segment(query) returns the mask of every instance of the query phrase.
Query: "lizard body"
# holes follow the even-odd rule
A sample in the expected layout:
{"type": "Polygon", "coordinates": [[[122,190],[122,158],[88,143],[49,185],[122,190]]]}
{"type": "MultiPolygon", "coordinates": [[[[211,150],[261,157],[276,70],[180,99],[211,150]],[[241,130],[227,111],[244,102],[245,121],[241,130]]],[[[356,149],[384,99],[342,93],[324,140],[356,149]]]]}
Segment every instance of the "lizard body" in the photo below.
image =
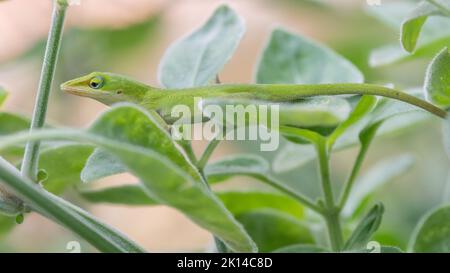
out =
{"type": "Polygon", "coordinates": [[[62,90],[79,96],[88,97],[109,105],[119,102],[130,102],[138,104],[147,109],[156,111],[169,124],[174,121],[170,118],[171,109],[177,105],[186,105],[191,109],[195,108],[194,101],[195,96],[204,99],[248,99],[273,103],[288,103],[315,96],[326,96],[351,94],[362,95],[373,95],[386,97],[399,100],[414,105],[442,118],[446,118],[446,112],[432,104],[401,91],[377,85],[353,83],[323,84],[222,84],[180,89],[163,89],[152,87],[137,81],[118,74],[99,72],[92,73],[66,82],[61,85],[62,90]]]}

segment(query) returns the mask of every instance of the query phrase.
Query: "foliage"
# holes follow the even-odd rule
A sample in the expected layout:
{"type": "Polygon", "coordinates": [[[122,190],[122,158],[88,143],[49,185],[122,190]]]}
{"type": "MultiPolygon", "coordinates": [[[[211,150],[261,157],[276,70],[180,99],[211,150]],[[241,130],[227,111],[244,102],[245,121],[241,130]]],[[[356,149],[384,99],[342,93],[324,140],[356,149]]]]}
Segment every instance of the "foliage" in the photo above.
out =
{"type": "MultiPolygon", "coordinates": [[[[369,252],[372,247],[371,241],[382,223],[384,205],[378,202],[373,205],[376,190],[405,173],[413,163],[412,156],[404,155],[382,161],[360,175],[370,145],[377,136],[415,124],[423,119],[424,113],[411,105],[383,97],[368,95],[321,97],[317,96],[282,105],[279,117],[296,124],[279,128],[287,143],[272,162],[253,154],[237,154],[210,163],[208,159],[219,141],[211,141],[199,160],[193,153],[189,142],[176,142],[153,115],[140,107],[130,103],[117,104],[99,116],[90,128],[83,130],[54,128],[48,125],[46,129],[25,133],[31,124],[27,118],[5,112],[0,113],[0,155],[4,158],[0,162],[0,179],[9,191],[0,191],[0,208],[11,207],[8,197],[13,196],[19,200],[14,216],[37,212],[66,227],[101,251],[110,252],[140,252],[145,250],[119,232],[105,224],[77,206],[58,196],[72,188],[88,202],[142,206],[165,205],[178,210],[198,225],[213,234],[219,251],[246,252],[369,252]],[[318,187],[322,195],[317,200],[291,187],[272,173],[272,167],[279,172],[297,168],[317,158],[319,172],[318,187]],[[340,193],[336,194],[335,177],[330,174],[330,158],[334,152],[356,146],[360,148],[340,193]],[[23,155],[23,143],[43,141],[39,154],[38,175],[36,181],[20,174],[15,166],[19,166],[23,155]],[[88,184],[105,177],[127,171],[138,179],[138,183],[92,190],[88,184]],[[250,177],[266,185],[243,192],[235,188],[221,192],[214,187],[236,176],[250,177]],[[317,224],[326,232],[317,236],[317,224]],[[328,238],[325,242],[320,241],[319,236],[328,238]],[[394,122],[399,116],[406,119],[394,122]]],[[[160,63],[158,77],[163,86],[169,88],[183,88],[209,85],[233,55],[245,31],[243,20],[226,5],[219,7],[203,25],[168,48],[160,63]]],[[[279,27],[273,30],[256,66],[255,81],[260,84],[277,83],[287,84],[334,85],[365,82],[363,74],[355,65],[333,50],[304,36],[279,27]]],[[[426,23],[435,17],[448,23],[448,1],[435,0],[420,3],[399,23],[397,19],[373,11],[369,11],[401,29],[401,47],[407,51],[388,55],[386,48],[372,54],[372,63],[385,65],[426,55],[435,55],[429,66],[425,80],[426,97],[436,104],[445,107],[450,106],[448,48],[435,49],[435,41],[449,40],[450,36],[445,30],[433,36],[421,33],[436,29],[426,23]]],[[[450,215],[448,206],[443,206],[424,217],[411,240],[410,252],[448,252],[450,239],[450,215]]],[[[13,218],[1,215],[0,220],[0,236],[14,227],[13,218]]],[[[450,147],[449,119],[444,120],[444,142],[450,147]]],[[[381,246],[381,252],[401,252],[397,247],[381,246]]],[[[0,88],[0,105],[6,98],[7,92],[0,88]]],[[[423,95],[410,91],[411,95],[421,99],[423,95]]]]}

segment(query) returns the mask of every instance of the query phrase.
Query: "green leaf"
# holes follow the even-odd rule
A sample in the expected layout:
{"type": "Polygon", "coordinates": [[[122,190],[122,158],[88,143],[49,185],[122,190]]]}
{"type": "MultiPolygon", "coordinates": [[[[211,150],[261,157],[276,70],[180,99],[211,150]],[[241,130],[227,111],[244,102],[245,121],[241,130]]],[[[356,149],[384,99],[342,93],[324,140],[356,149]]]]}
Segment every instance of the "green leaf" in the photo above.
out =
{"type": "Polygon", "coordinates": [[[8,233],[16,226],[15,217],[0,215],[0,238],[7,234],[8,233]]]}
{"type": "Polygon", "coordinates": [[[280,28],[276,28],[272,33],[268,43],[263,51],[256,73],[256,83],[284,83],[311,84],[328,83],[351,82],[364,82],[363,76],[359,70],[350,62],[332,50],[320,44],[299,35],[293,34],[280,28]]]}
{"type": "MultiPolygon", "coordinates": [[[[18,115],[5,112],[0,112],[0,136],[2,136],[28,130],[30,124],[29,120],[23,117],[18,115]]],[[[2,156],[9,160],[10,159],[17,159],[21,157],[24,149],[24,145],[16,145],[1,151],[0,154],[2,156]]]]}
{"type": "Polygon", "coordinates": [[[445,206],[436,209],[425,215],[417,226],[411,241],[410,251],[415,252],[430,252],[434,253],[439,252],[450,253],[450,206],[445,206]]]}
{"type": "MultiPolygon", "coordinates": [[[[293,103],[267,103],[267,101],[263,101],[244,99],[228,99],[224,98],[218,99],[208,99],[201,102],[203,106],[213,105],[221,107],[225,115],[222,120],[217,120],[222,124],[227,124],[222,121],[236,120],[238,113],[227,111],[229,105],[242,105],[246,111],[254,110],[255,118],[250,120],[246,114],[245,125],[259,125],[259,121],[262,117],[259,116],[261,106],[268,110],[264,117],[270,117],[272,116],[271,108],[267,106],[279,105],[279,117],[278,121],[280,125],[290,126],[300,128],[312,128],[310,129],[325,127],[334,127],[342,121],[346,119],[352,109],[349,104],[345,99],[334,97],[318,97],[320,98],[306,99],[293,103]]],[[[272,121],[268,118],[267,125],[270,126],[272,121]]],[[[205,115],[214,115],[214,113],[209,113],[205,111],[205,115]]]]}
{"type": "MultiPolygon", "coordinates": [[[[269,164],[266,160],[258,156],[250,154],[239,154],[237,155],[228,156],[207,165],[204,170],[210,184],[221,182],[228,179],[233,176],[243,175],[256,177],[261,175],[268,174],[270,169],[269,164]]],[[[128,170],[126,168],[116,157],[97,148],[89,158],[81,174],[82,181],[89,182],[96,180],[112,175],[122,173],[128,170]]]]}
{"type": "Polygon", "coordinates": [[[4,183],[22,200],[36,211],[56,221],[74,232],[101,251],[108,252],[143,252],[141,248],[119,233],[105,225],[73,205],[69,205],[61,199],[44,190],[38,185],[27,178],[22,177],[19,171],[12,165],[0,157],[0,180],[4,183]]]}
{"type": "Polygon", "coordinates": [[[122,173],[127,171],[126,167],[121,163],[119,159],[108,153],[100,149],[96,149],[90,156],[85,165],[81,173],[81,180],[84,182],[91,182],[106,177],[116,174],[122,173]]]}
{"type": "Polygon", "coordinates": [[[247,212],[265,208],[269,208],[275,210],[288,214],[299,219],[303,218],[304,212],[303,206],[293,199],[287,196],[268,192],[256,192],[251,191],[247,192],[222,192],[216,193],[220,198],[230,212],[231,212],[236,216],[247,212]]]}
{"type": "MultiPolygon", "coordinates": [[[[110,70],[117,66],[123,67],[126,64],[139,62],[143,60],[142,56],[143,52],[149,52],[156,43],[157,39],[160,20],[159,12],[150,12],[148,17],[142,17],[137,20],[131,20],[125,24],[116,23],[98,27],[92,25],[79,27],[75,26],[66,29],[64,36],[64,45],[61,49],[59,54],[60,58],[71,64],[70,66],[59,66],[56,75],[57,79],[60,76],[71,78],[78,76],[81,73],[85,72],[110,70]],[[91,43],[94,39],[95,43],[91,43]]],[[[23,54],[19,60],[23,60],[31,58],[36,59],[41,59],[45,49],[46,40],[42,39],[32,48],[23,54]]]]}
{"type": "MultiPolygon", "coordinates": [[[[266,192],[251,192],[218,192],[216,194],[222,201],[230,212],[235,216],[245,212],[263,208],[269,208],[281,211],[297,218],[302,219],[304,212],[304,208],[295,200],[286,196],[278,194],[266,192]]],[[[123,186],[110,187],[98,190],[84,190],[79,192],[82,197],[88,201],[95,203],[104,203],[130,205],[134,206],[153,205],[158,205],[158,202],[150,198],[141,185],[121,185],[123,186]]]]}
{"type": "Polygon", "coordinates": [[[313,145],[297,145],[292,143],[288,143],[282,147],[275,156],[273,163],[273,171],[277,173],[285,172],[300,167],[310,161],[314,159],[316,155],[316,151],[313,145]]]}
{"type": "Polygon", "coordinates": [[[0,86],[0,106],[2,106],[8,95],[8,94],[4,88],[0,86]]]}
{"type": "Polygon", "coordinates": [[[284,104],[280,105],[279,117],[279,121],[281,125],[303,128],[324,127],[333,127],[345,120],[348,116],[351,110],[349,103],[344,99],[333,97],[320,97],[322,98],[306,99],[301,101],[301,102],[289,104],[284,104]]]}
{"type": "MultiPolygon", "coordinates": [[[[438,15],[444,15],[446,14],[435,5],[424,1],[419,4],[414,10],[410,12],[406,19],[403,22],[401,28],[401,43],[405,51],[411,52],[415,49],[422,27],[429,16],[438,15]]],[[[449,10],[450,8],[450,1],[449,4],[449,10]]],[[[434,1],[440,1],[436,0],[434,1]]]]}
{"type": "Polygon", "coordinates": [[[209,164],[205,168],[205,174],[207,177],[208,183],[215,183],[220,182],[226,180],[231,177],[236,176],[242,175],[256,177],[263,175],[267,175],[270,169],[268,162],[264,159],[256,155],[248,154],[239,154],[225,157],[219,160],[209,164]]]}
{"type": "Polygon", "coordinates": [[[243,225],[258,246],[260,252],[270,252],[285,246],[296,244],[308,244],[313,243],[313,238],[310,232],[303,222],[288,214],[274,210],[268,209],[263,209],[239,214],[237,218],[243,225]]]}
{"type": "Polygon", "coordinates": [[[363,210],[366,202],[364,202],[366,199],[373,195],[374,192],[383,186],[404,174],[410,169],[414,162],[413,156],[408,155],[403,155],[388,159],[387,159],[378,163],[374,166],[356,182],[342,213],[345,217],[349,217],[355,213],[363,210]]]}
{"type": "Polygon", "coordinates": [[[0,144],[0,148],[23,141],[31,139],[64,139],[92,143],[120,159],[130,172],[140,179],[150,197],[163,204],[176,208],[202,227],[209,230],[224,241],[232,250],[245,252],[256,251],[255,247],[251,239],[216,196],[211,193],[200,174],[177,147],[167,132],[146,112],[137,106],[128,104],[121,104],[112,108],[101,116],[87,132],[64,130],[42,131],[20,137],[15,135],[4,138],[0,144]]]}
{"type": "Polygon", "coordinates": [[[394,64],[398,64],[413,60],[420,58],[432,58],[435,54],[438,51],[444,47],[450,45],[450,32],[447,37],[441,37],[424,44],[420,45],[413,53],[409,53],[403,50],[402,47],[397,44],[391,44],[374,49],[371,53],[369,57],[369,64],[373,67],[377,67],[394,64]]]}
{"type": "Polygon", "coordinates": [[[80,182],[80,173],[88,158],[93,151],[93,146],[82,144],[65,144],[44,149],[40,152],[39,164],[39,168],[45,170],[48,178],[42,183],[45,189],[55,194],[60,194],[67,188],[75,185],[80,182]]]}
{"type": "Polygon", "coordinates": [[[314,245],[302,244],[294,244],[296,245],[291,245],[280,248],[273,251],[271,252],[278,253],[322,253],[327,252],[327,250],[318,246],[314,245]]]}
{"type": "MultiPolygon", "coordinates": [[[[264,84],[269,83],[300,84],[314,84],[348,82],[363,82],[363,76],[359,70],[347,60],[330,49],[318,43],[301,36],[277,28],[272,33],[268,43],[263,52],[256,73],[256,82],[264,84]]],[[[308,129],[326,135],[341,122],[347,118],[351,110],[350,106],[346,100],[335,97],[323,97],[304,100],[298,103],[280,106],[280,124],[295,127],[308,129]]],[[[295,142],[299,139],[288,137],[287,139],[295,142]]]]}
{"type": "MultiPolygon", "coordinates": [[[[341,150],[349,148],[359,143],[358,134],[366,127],[379,123],[380,128],[377,130],[378,136],[387,136],[391,134],[400,132],[416,124],[425,120],[428,116],[416,107],[402,102],[386,98],[379,98],[374,109],[361,120],[353,126],[349,128],[347,132],[335,143],[335,150],[341,150]]],[[[315,152],[313,148],[306,145],[286,145],[277,154],[274,161],[274,171],[279,172],[285,172],[300,167],[315,158],[315,152]]],[[[424,94],[418,89],[413,89],[407,93],[420,97],[424,94]]]]}
{"type": "Polygon", "coordinates": [[[134,205],[138,206],[147,205],[154,205],[159,203],[154,200],[153,201],[145,191],[145,189],[142,185],[138,184],[139,185],[125,185],[113,187],[109,187],[104,189],[96,190],[85,190],[79,191],[79,194],[85,199],[90,202],[95,203],[109,203],[113,204],[134,205]]]}
{"type": "Polygon", "coordinates": [[[424,89],[428,100],[438,105],[446,108],[450,106],[450,53],[447,47],[439,52],[433,59],[429,65],[426,74],[424,85],[424,89]]]}
{"type": "MultiPolygon", "coordinates": [[[[442,47],[450,45],[450,20],[447,18],[439,16],[432,16],[427,19],[427,23],[423,25],[421,33],[414,52],[410,54],[403,49],[402,46],[397,43],[383,46],[374,50],[370,55],[369,62],[371,66],[377,66],[393,64],[414,59],[420,57],[426,57],[433,56],[437,50],[443,49],[442,47]]],[[[416,7],[414,3],[406,2],[394,2],[390,3],[383,3],[383,5],[373,8],[368,9],[369,13],[390,27],[395,31],[398,31],[410,11],[415,9],[416,7]]]]}
{"type": "Polygon", "coordinates": [[[287,139],[292,142],[300,144],[315,143],[317,143],[323,139],[322,135],[314,131],[305,129],[297,128],[293,127],[281,126],[279,130],[282,135],[287,139]]]}
{"type": "Polygon", "coordinates": [[[374,206],[360,222],[351,235],[349,239],[345,242],[344,250],[348,250],[359,249],[366,247],[366,244],[369,242],[373,235],[380,226],[384,209],[383,205],[380,203],[374,206]]]}
{"type": "Polygon", "coordinates": [[[209,81],[213,79],[231,57],[238,45],[244,33],[245,29],[243,20],[232,10],[228,6],[224,5],[219,7],[203,26],[192,33],[171,45],[165,53],[160,64],[158,76],[161,84],[167,88],[183,88],[206,85],[209,81]]]}

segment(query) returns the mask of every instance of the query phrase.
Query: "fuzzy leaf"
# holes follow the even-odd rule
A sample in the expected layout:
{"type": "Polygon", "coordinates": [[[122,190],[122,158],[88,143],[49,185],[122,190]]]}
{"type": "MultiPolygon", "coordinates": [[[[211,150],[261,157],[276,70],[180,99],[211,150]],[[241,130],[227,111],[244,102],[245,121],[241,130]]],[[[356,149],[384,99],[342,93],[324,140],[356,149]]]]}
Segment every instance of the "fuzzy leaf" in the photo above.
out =
{"type": "Polygon", "coordinates": [[[187,36],[182,38],[170,46],[165,53],[160,63],[158,76],[161,84],[167,88],[185,88],[205,85],[216,76],[231,57],[238,45],[245,31],[245,27],[242,19],[232,10],[227,5],[220,6],[203,26],[187,36]]]}
{"type": "Polygon", "coordinates": [[[410,250],[413,252],[430,252],[434,253],[439,252],[450,253],[450,206],[445,206],[434,210],[423,217],[416,229],[412,238],[410,250]]]}

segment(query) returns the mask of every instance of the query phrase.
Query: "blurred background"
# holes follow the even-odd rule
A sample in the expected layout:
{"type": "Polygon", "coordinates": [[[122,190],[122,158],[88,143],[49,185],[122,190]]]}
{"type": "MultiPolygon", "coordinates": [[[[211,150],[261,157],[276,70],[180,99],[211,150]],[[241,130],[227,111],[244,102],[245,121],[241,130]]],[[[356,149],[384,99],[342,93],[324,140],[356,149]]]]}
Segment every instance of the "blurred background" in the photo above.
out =
{"type": "MultiPolygon", "coordinates": [[[[326,44],[350,60],[364,73],[367,83],[394,83],[400,88],[421,87],[426,67],[431,58],[426,56],[406,62],[371,69],[368,62],[371,51],[385,44],[398,42],[398,29],[380,21],[365,0],[310,1],[302,0],[241,0],[227,1],[205,0],[81,0],[81,6],[70,6],[49,108],[48,123],[70,127],[85,127],[107,107],[95,101],[64,94],[57,88],[62,82],[93,71],[108,71],[128,75],[148,84],[157,85],[157,67],[166,48],[174,41],[202,24],[220,3],[227,3],[246,20],[247,31],[234,56],[220,74],[221,81],[227,83],[241,83],[252,82],[255,65],[273,26],[281,26],[326,44]]],[[[435,120],[428,120],[396,134],[376,139],[363,166],[364,171],[380,160],[404,153],[412,154],[416,160],[414,165],[408,172],[377,192],[376,199],[385,202],[386,212],[379,236],[383,241],[405,248],[414,227],[425,212],[442,202],[442,194],[447,178],[448,160],[443,151],[439,123],[435,120]]],[[[2,110],[30,116],[38,83],[46,36],[49,28],[52,0],[10,0],[0,2],[0,85],[11,93],[2,110]]],[[[134,208],[119,206],[85,204],[69,191],[66,197],[87,208],[94,214],[122,231],[151,251],[200,251],[212,243],[210,234],[195,225],[175,210],[163,206],[134,208]]],[[[0,251],[15,252],[66,252],[66,242],[79,239],[68,232],[37,214],[27,215],[24,223],[14,228],[10,233],[0,234],[0,251]]],[[[276,175],[291,185],[312,196],[317,194],[315,164],[308,164],[298,169],[276,175]]],[[[335,153],[332,162],[333,174],[337,188],[342,183],[353,162],[357,149],[335,153]]],[[[222,143],[214,154],[213,159],[237,152],[257,152],[257,146],[236,142],[222,143]]],[[[134,181],[133,177],[121,174],[96,183],[96,187],[134,181]]],[[[258,187],[257,183],[246,177],[227,182],[227,187],[258,187]]],[[[195,142],[195,151],[201,151],[205,143],[195,142]]],[[[87,243],[82,243],[82,251],[93,251],[87,243]]],[[[276,153],[264,153],[265,158],[272,159],[276,153]]],[[[381,7],[395,1],[381,0],[381,7]]]]}

